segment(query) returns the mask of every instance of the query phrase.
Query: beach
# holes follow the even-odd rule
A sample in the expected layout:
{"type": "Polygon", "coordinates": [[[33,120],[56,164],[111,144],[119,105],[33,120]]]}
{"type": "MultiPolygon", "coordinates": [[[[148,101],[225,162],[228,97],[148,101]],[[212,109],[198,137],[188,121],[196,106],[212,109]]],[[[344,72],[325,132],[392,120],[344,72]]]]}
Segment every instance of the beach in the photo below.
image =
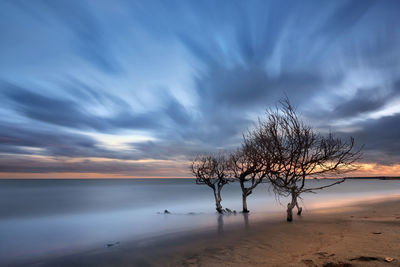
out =
{"type": "Polygon", "coordinates": [[[400,266],[400,197],[392,197],[386,200],[372,201],[366,201],[344,206],[318,209],[307,211],[300,217],[296,216],[294,221],[289,223],[284,220],[284,212],[276,214],[268,220],[252,222],[250,218],[247,222],[242,214],[236,215],[244,218],[243,223],[239,223],[200,231],[182,232],[146,240],[116,244],[110,247],[41,261],[31,264],[35,266],[400,266]]]}
{"type": "MultiPolygon", "coordinates": [[[[392,265],[400,266],[400,200],[393,200],[378,203],[367,203],[336,209],[316,210],[297,219],[292,223],[280,222],[266,223],[250,226],[247,230],[226,234],[225,237],[211,242],[201,242],[177,249],[166,265],[171,266],[295,266],[322,266],[330,263],[334,264],[345,263],[355,266],[366,266],[387,265],[384,258],[389,262],[393,258],[392,265]]],[[[163,266],[162,262],[158,262],[158,266],[163,266]]]]}

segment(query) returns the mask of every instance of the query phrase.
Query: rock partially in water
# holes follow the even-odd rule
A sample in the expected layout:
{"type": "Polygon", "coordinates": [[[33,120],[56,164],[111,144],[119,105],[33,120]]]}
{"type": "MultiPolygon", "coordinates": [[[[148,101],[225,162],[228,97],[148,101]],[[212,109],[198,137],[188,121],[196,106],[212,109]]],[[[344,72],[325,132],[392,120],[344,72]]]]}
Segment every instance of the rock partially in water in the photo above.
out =
{"type": "Polygon", "coordinates": [[[118,245],[121,243],[118,241],[119,242],[111,243],[106,244],[107,249],[108,248],[113,246],[118,245]]]}

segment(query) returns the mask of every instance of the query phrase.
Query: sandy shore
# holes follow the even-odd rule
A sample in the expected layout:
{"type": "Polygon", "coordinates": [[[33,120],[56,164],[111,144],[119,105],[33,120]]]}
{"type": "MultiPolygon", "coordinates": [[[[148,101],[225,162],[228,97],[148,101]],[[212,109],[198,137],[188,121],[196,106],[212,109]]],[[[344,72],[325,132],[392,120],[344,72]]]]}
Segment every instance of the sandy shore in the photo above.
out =
{"type": "Polygon", "coordinates": [[[286,223],[283,216],[263,222],[252,222],[251,217],[241,225],[221,226],[217,229],[210,229],[195,233],[181,233],[142,241],[130,244],[126,243],[103,249],[35,263],[34,266],[400,266],[400,199],[392,199],[381,202],[359,203],[355,205],[332,209],[306,211],[302,217],[296,217],[293,223],[286,223]]]}

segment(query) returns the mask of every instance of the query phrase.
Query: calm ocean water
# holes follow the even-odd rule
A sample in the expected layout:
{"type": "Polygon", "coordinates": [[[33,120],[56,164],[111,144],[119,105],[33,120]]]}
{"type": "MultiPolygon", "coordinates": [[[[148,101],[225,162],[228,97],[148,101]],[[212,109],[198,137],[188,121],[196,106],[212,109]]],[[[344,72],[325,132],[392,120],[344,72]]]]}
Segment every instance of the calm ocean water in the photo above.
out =
{"type": "MultiPolygon", "coordinates": [[[[61,255],[87,249],[104,247],[108,243],[121,242],[187,230],[218,226],[218,217],[215,213],[212,192],[207,186],[197,185],[190,179],[131,179],[127,180],[109,179],[107,180],[0,180],[0,264],[24,262],[54,255],[61,255]],[[172,213],[168,215],[161,214],[166,208],[172,213]]],[[[309,194],[304,196],[304,208],[310,209],[326,206],[337,206],[356,201],[400,195],[400,180],[348,180],[344,183],[322,191],[318,194],[309,194]]],[[[268,184],[261,184],[248,199],[250,218],[267,218],[274,212],[280,211],[284,220],[286,199],[277,200],[268,188],[268,184]]],[[[241,204],[240,188],[237,183],[225,187],[223,191],[223,206],[240,212],[241,204]]],[[[233,223],[243,219],[238,216],[224,216],[224,223],[233,223]]],[[[321,186],[325,181],[310,180],[309,183],[321,186]]]]}

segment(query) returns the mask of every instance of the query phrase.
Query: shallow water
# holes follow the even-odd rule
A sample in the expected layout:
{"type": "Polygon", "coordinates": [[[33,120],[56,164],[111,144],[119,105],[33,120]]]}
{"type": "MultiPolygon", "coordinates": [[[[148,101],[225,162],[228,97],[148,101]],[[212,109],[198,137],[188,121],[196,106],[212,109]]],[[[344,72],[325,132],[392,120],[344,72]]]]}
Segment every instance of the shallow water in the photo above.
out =
{"type": "MultiPolygon", "coordinates": [[[[132,179],[126,180],[111,179],[107,180],[0,180],[0,264],[23,262],[54,255],[61,255],[87,249],[104,247],[107,243],[122,242],[186,230],[218,226],[222,221],[215,213],[212,192],[207,186],[195,184],[193,179],[132,179]],[[166,208],[172,213],[168,215],[162,214],[166,208]]],[[[348,180],[344,183],[321,191],[317,194],[304,195],[303,206],[307,209],[331,206],[341,206],[352,202],[400,195],[400,180],[348,180]]],[[[249,220],[271,217],[274,212],[282,212],[282,219],[285,215],[284,208],[287,199],[277,200],[267,184],[261,184],[248,199],[248,206],[251,211],[249,220]]],[[[223,189],[223,206],[239,211],[241,206],[241,196],[238,184],[230,184],[223,189]]],[[[222,223],[227,224],[244,221],[239,213],[237,216],[225,216],[222,223]]],[[[320,186],[328,181],[309,180],[308,185],[320,186]]]]}

